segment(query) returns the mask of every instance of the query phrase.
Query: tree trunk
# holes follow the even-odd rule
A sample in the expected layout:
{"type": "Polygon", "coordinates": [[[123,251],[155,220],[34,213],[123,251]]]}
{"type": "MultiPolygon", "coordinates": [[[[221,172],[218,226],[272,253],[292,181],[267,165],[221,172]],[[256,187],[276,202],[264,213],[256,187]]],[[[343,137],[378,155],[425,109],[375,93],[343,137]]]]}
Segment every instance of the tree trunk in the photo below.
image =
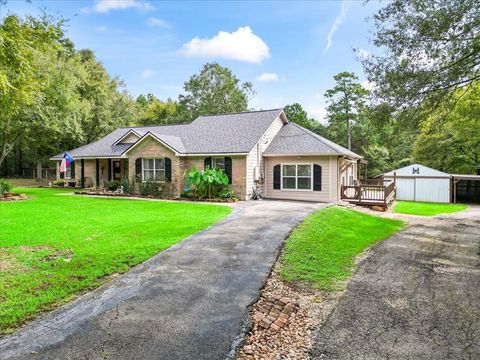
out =
{"type": "Polygon", "coordinates": [[[43,181],[42,172],[42,162],[41,160],[37,160],[37,168],[36,181],[41,182],[43,181]]]}
{"type": "Polygon", "coordinates": [[[347,146],[348,150],[351,150],[351,124],[350,119],[347,119],[347,146]]]}

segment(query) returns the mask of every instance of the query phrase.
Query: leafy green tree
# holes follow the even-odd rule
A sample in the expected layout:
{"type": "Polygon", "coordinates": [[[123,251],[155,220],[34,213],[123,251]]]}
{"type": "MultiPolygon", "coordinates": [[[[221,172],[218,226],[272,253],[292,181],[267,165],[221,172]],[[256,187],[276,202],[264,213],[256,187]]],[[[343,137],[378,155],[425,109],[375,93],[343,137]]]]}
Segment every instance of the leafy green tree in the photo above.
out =
{"type": "Polygon", "coordinates": [[[140,125],[159,125],[180,123],[186,121],[182,116],[181,118],[180,106],[177,102],[169,98],[165,101],[160,100],[151,94],[146,95],[148,96],[140,95],[136,101],[138,108],[137,123],[140,125]]]}
{"type": "Polygon", "coordinates": [[[327,133],[332,140],[344,145],[350,150],[352,149],[352,127],[356,125],[361,113],[365,107],[366,100],[369,93],[361,84],[357,82],[358,78],[356,75],[350,72],[342,72],[334,76],[336,84],[333,88],[326,91],[324,95],[327,99],[328,104],[327,109],[327,116],[328,120],[327,133]]]}
{"type": "Polygon", "coordinates": [[[421,132],[415,143],[413,155],[417,161],[432,167],[449,172],[480,174],[480,82],[475,82],[465,90],[457,88],[456,92],[463,94],[455,108],[451,109],[449,103],[445,102],[439,107],[431,111],[430,115],[421,125],[421,132]],[[449,112],[442,108],[447,106],[449,112]]]}
{"type": "Polygon", "coordinates": [[[438,101],[453,94],[450,90],[464,87],[480,78],[480,2],[476,0],[445,0],[441,1],[419,0],[394,0],[387,3],[374,17],[375,30],[373,44],[382,49],[381,55],[368,57],[363,62],[370,81],[376,82],[376,95],[388,101],[394,106],[405,105],[418,105],[427,99],[438,101]]]}
{"type": "MultiPolygon", "coordinates": [[[[25,113],[33,109],[39,99],[43,86],[39,72],[38,55],[42,52],[38,50],[46,45],[38,39],[48,39],[48,35],[52,30],[48,27],[31,28],[29,20],[23,21],[15,15],[8,15],[0,25],[0,42],[2,46],[0,53],[0,109],[0,125],[2,129],[0,139],[0,166],[30,125],[31,123],[24,118],[25,113]]],[[[57,26],[51,23],[52,28],[57,26]]],[[[51,40],[49,45],[53,45],[51,40]]]]}
{"type": "Polygon", "coordinates": [[[298,124],[303,127],[311,131],[321,135],[324,131],[323,125],[319,122],[315,120],[308,117],[307,113],[299,103],[292,103],[294,104],[286,105],[283,109],[288,119],[293,122],[298,124]]]}
{"type": "Polygon", "coordinates": [[[253,85],[249,82],[241,83],[239,79],[235,76],[229,68],[223,67],[216,63],[206,63],[202,68],[199,74],[192,75],[189,80],[185,82],[184,87],[185,94],[179,95],[179,102],[183,109],[188,120],[193,119],[202,114],[213,114],[233,112],[239,112],[248,110],[248,98],[254,94],[253,85]]]}
{"type": "Polygon", "coordinates": [[[78,90],[81,101],[80,125],[82,130],[82,135],[77,139],[82,144],[86,144],[98,139],[108,133],[121,126],[128,126],[134,119],[134,115],[130,111],[124,112],[117,111],[119,104],[123,107],[134,107],[134,102],[124,90],[124,85],[117,77],[111,78],[102,64],[96,60],[93,51],[86,49],[78,52],[83,70],[81,74],[80,83],[78,90]]]}

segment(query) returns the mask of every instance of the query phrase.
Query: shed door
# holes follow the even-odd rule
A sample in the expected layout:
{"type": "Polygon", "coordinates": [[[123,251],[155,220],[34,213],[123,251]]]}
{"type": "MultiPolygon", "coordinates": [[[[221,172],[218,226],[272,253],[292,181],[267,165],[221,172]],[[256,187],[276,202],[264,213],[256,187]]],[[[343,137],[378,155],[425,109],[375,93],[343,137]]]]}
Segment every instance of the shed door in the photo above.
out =
{"type": "Polygon", "coordinates": [[[400,179],[396,179],[396,198],[399,200],[411,201],[415,201],[415,178],[402,178],[400,179]]]}
{"type": "Polygon", "coordinates": [[[416,201],[433,202],[444,202],[446,203],[450,202],[450,179],[422,178],[416,178],[416,201]]]}

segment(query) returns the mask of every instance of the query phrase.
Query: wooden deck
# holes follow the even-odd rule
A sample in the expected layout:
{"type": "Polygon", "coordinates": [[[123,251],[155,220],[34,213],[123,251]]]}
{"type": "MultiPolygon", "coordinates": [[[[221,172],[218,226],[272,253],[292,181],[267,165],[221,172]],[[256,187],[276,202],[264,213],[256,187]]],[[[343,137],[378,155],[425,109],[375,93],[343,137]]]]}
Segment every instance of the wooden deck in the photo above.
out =
{"type": "Polygon", "coordinates": [[[359,185],[341,185],[341,200],[359,205],[372,206],[381,206],[386,207],[395,200],[395,180],[385,180],[381,179],[379,180],[368,180],[364,181],[359,185]]]}

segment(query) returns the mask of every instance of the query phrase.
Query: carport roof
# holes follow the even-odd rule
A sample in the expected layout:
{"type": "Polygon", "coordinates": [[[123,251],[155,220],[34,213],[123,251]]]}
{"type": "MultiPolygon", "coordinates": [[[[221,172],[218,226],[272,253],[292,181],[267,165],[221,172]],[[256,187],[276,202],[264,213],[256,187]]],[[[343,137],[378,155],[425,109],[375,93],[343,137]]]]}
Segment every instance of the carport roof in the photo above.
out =
{"type": "Polygon", "coordinates": [[[451,174],[452,178],[458,180],[480,180],[480,175],[461,174],[451,174]]]}

